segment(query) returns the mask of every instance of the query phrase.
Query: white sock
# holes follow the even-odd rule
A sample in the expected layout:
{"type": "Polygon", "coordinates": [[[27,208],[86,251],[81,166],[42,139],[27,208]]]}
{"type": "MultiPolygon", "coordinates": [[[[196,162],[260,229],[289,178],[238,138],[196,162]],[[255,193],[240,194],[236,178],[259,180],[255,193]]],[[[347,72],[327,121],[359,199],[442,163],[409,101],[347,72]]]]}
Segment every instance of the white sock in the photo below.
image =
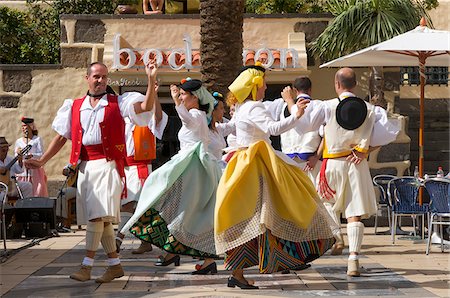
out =
{"type": "Polygon", "coordinates": [[[349,252],[355,252],[359,254],[359,253],[361,249],[362,241],[364,233],[364,224],[361,222],[352,222],[347,224],[347,231],[349,246],[349,252]]]}
{"type": "Polygon", "coordinates": [[[88,266],[92,267],[94,263],[94,259],[93,258],[85,257],[84,258],[82,262],[82,265],[87,266],[88,266]]]}
{"type": "Polygon", "coordinates": [[[118,258],[108,258],[107,262],[108,266],[114,266],[120,264],[120,259],[118,258]]]}
{"type": "Polygon", "coordinates": [[[359,259],[359,255],[349,255],[348,261],[349,260],[358,260],[359,259]]]}

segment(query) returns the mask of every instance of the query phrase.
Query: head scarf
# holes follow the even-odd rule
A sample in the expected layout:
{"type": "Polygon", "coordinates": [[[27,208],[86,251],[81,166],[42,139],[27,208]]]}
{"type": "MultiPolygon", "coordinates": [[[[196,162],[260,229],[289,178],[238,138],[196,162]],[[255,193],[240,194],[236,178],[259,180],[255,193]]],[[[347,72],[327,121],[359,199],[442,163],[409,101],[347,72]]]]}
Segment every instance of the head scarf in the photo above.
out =
{"type": "Polygon", "coordinates": [[[239,103],[241,103],[248,98],[251,93],[252,99],[256,101],[257,89],[263,86],[265,70],[258,61],[255,65],[245,67],[243,70],[230,86],[228,88],[234,96],[235,96],[239,103]]]}
{"type": "Polygon", "coordinates": [[[206,88],[202,86],[202,82],[201,81],[196,79],[186,78],[181,81],[181,83],[180,88],[186,91],[190,92],[198,98],[201,105],[204,105],[209,104],[207,115],[208,119],[210,117],[214,108],[214,98],[206,88]]]}

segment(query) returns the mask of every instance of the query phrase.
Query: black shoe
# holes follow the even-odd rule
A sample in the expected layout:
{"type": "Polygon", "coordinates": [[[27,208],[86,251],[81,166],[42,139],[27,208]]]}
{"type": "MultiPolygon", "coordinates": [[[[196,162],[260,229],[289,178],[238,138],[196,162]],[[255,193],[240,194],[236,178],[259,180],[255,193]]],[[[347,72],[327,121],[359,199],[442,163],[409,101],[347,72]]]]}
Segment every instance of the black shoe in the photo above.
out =
{"type": "Polygon", "coordinates": [[[175,256],[169,259],[170,260],[164,260],[166,259],[162,256],[159,257],[159,261],[154,264],[156,266],[167,266],[173,263],[174,263],[175,266],[180,266],[180,257],[179,255],[175,255],[175,256]]]}
{"type": "Polygon", "coordinates": [[[192,275],[207,275],[208,273],[215,274],[217,273],[217,266],[215,262],[212,263],[205,267],[200,269],[193,272],[192,271],[192,275]]]}
{"type": "Polygon", "coordinates": [[[251,285],[247,283],[242,283],[238,280],[231,276],[231,277],[228,278],[228,282],[227,286],[233,288],[237,286],[238,287],[242,289],[259,289],[259,287],[257,286],[251,285]]]}
{"type": "MultiPolygon", "coordinates": [[[[303,264],[298,266],[297,266],[291,269],[291,270],[298,271],[307,269],[311,267],[311,265],[309,264],[303,264]]],[[[282,271],[281,270],[281,274],[288,274],[290,273],[290,269],[286,269],[282,271]]]]}

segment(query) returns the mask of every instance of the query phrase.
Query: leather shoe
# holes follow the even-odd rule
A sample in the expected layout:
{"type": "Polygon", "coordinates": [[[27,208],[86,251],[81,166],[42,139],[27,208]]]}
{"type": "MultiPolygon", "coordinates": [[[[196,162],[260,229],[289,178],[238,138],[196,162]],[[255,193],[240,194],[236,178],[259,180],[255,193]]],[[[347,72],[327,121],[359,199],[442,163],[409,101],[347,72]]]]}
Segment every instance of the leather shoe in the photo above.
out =
{"type": "Polygon", "coordinates": [[[192,275],[207,275],[208,273],[215,274],[217,273],[217,264],[214,262],[203,268],[201,268],[193,272],[192,271],[192,275]]]}
{"type": "Polygon", "coordinates": [[[118,265],[109,266],[108,268],[103,275],[95,280],[96,283],[106,283],[110,282],[116,278],[120,278],[120,277],[124,276],[124,272],[122,267],[121,264],[116,264],[118,265]]]}
{"type": "Polygon", "coordinates": [[[259,289],[259,287],[257,286],[251,285],[247,283],[243,283],[238,280],[232,276],[228,278],[228,282],[227,286],[233,288],[237,286],[238,287],[242,289],[259,289]]]}
{"type": "Polygon", "coordinates": [[[143,253],[152,251],[152,247],[151,243],[145,242],[141,242],[140,246],[135,250],[132,251],[132,254],[143,254],[143,253]]]}
{"type": "Polygon", "coordinates": [[[360,276],[359,265],[359,260],[348,260],[348,266],[347,275],[353,277],[358,277],[360,276]]]}
{"type": "Polygon", "coordinates": [[[344,245],[340,243],[335,243],[332,247],[330,253],[330,255],[342,255],[344,249],[344,245]]]}
{"type": "Polygon", "coordinates": [[[70,278],[82,282],[90,280],[91,276],[91,274],[92,266],[81,265],[81,268],[76,272],[70,275],[70,278]]]}
{"type": "Polygon", "coordinates": [[[291,269],[286,269],[282,271],[281,270],[281,274],[289,274],[290,272],[290,270],[299,271],[307,269],[311,267],[311,265],[309,264],[303,264],[298,266],[297,266],[291,269]]]}
{"type": "Polygon", "coordinates": [[[162,256],[159,257],[159,261],[154,264],[156,266],[167,266],[173,263],[174,263],[175,266],[180,266],[180,257],[179,255],[175,255],[175,256],[169,259],[170,260],[164,260],[166,259],[162,256]]]}

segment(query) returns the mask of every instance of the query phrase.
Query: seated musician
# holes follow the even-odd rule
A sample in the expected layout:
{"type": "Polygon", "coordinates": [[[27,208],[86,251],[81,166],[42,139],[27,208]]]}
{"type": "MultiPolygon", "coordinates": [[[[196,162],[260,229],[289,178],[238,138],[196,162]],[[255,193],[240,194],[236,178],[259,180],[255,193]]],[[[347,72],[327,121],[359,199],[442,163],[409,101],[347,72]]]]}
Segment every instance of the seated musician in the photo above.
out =
{"type": "MultiPolygon", "coordinates": [[[[5,137],[0,137],[0,181],[8,185],[9,192],[8,193],[8,197],[20,197],[15,183],[11,179],[11,177],[24,171],[22,161],[22,156],[18,155],[16,159],[8,155],[8,151],[10,146],[5,137]],[[18,162],[14,162],[15,159],[18,162]]],[[[24,198],[31,197],[33,192],[31,183],[18,181],[17,185],[21,191],[24,198]]]]}

